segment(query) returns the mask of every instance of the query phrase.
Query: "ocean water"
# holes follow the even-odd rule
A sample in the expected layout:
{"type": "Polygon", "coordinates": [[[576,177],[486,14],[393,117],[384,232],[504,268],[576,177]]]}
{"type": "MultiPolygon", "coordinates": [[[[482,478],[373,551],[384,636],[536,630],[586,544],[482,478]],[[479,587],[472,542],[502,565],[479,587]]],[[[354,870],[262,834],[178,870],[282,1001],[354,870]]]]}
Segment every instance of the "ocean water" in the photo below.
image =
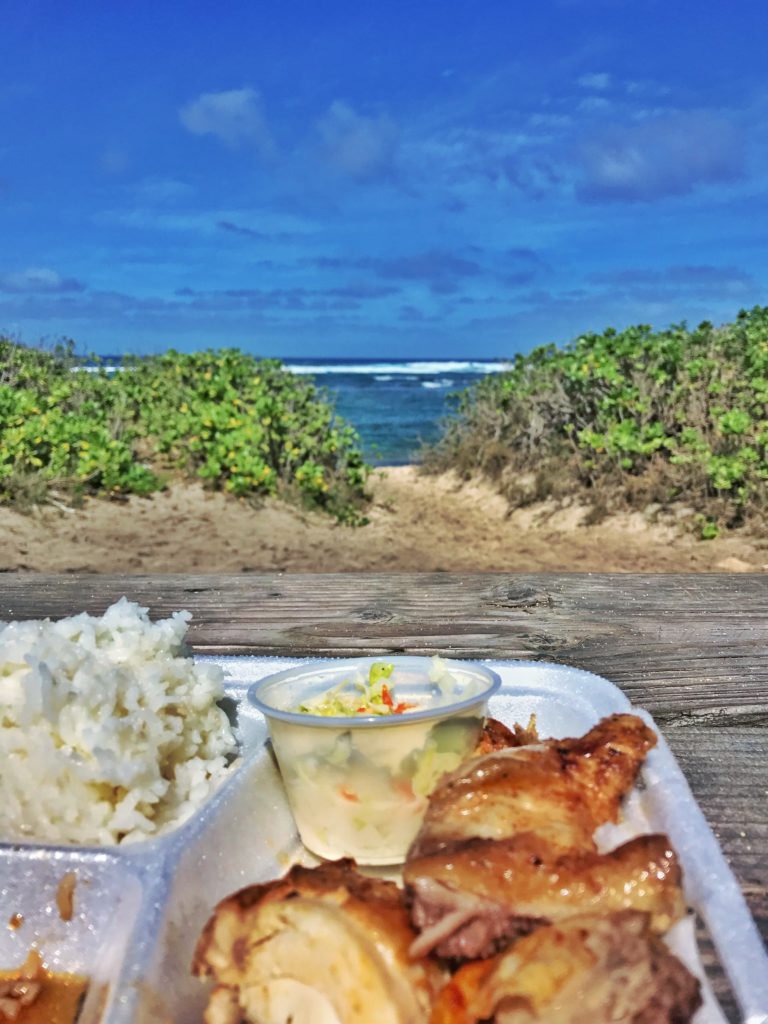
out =
{"type": "Polygon", "coordinates": [[[503,370],[506,364],[497,360],[432,359],[428,360],[312,360],[284,359],[284,365],[293,372],[311,375],[318,387],[324,389],[334,404],[337,412],[358,430],[366,459],[376,465],[401,465],[416,461],[421,444],[436,440],[440,432],[440,423],[456,406],[456,393],[475,383],[482,375],[503,370]]]}

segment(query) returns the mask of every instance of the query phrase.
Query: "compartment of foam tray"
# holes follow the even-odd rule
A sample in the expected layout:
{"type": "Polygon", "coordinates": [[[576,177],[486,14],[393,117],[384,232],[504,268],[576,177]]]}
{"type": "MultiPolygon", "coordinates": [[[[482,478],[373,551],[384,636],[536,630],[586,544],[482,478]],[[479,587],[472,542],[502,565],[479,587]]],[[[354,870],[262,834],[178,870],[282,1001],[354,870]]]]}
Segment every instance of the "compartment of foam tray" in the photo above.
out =
{"type": "Polygon", "coordinates": [[[206,999],[205,985],[191,975],[191,963],[196,942],[216,903],[236,889],[279,876],[301,855],[302,848],[285,799],[281,781],[269,749],[262,744],[247,760],[206,812],[185,826],[168,850],[162,878],[157,883],[164,893],[164,904],[156,919],[156,940],[135,963],[135,978],[124,977],[125,1004],[111,1021],[145,1024],[167,1018],[176,1021],[201,1021],[206,999]]]}
{"type": "Polygon", "coordinates": [[[6,921],[0,931],[0,968],[4,972],[14,971],[23,965],[32,949],[37,951],[47,973],[54,975],[77,975],[87,978],[87,988],[77,1024],[96,1024],[104,1019],[114,1002],[118,982],[136,926],[144,892],[141,878],[121,858],[100,852],[26,848],[0,847],[1,907],[6,921]]]}

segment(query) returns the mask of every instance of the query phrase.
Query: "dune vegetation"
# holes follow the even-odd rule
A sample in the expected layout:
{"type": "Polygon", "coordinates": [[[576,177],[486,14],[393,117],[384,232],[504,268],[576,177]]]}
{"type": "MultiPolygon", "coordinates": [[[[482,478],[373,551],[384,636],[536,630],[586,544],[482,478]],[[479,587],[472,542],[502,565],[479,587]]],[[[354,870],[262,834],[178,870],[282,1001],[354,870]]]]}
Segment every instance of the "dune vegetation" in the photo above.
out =
{"type": "Polygon", "coordinates": [[[562,348],[550,345],[516,357],[507,372],[491,375],[460,395],[456,412],[446,422],[440,440],[422,453],[423,468],[430,473],[453,469],[466,478],[476,475],[490,477],[515,507],[546,499],[579,498],[592,506],[594,518],[624,508],[680,511],[704,537],[715,537],[721,530],[746,525],[762,530],[768,508],[768,307],[755,307],[720,328],[706,322],[691,330],[683,323],[658,332],[645,325],[582,335],[562,348]]]}
{"type": "MultiPolygon", "coordinates": [[[[517,508],[547,499],[583,502],[591,507],[591,520],[626,509],[671,513],[687,521],[705,538],[745,524],[761,535],[768,510],[768,307],[754,307],[720,328],[706,322],[691,330],[683,323],[658,332],[646,325],[582,335],[561,348],[550,344],[514,358],[505,372],[489,375],[460,395],[438,441],[421,452],[421,468],[427,473],[454,470],[461,478],[485,477],[517,508]]],[[[118,499],[131,494],[148,494],[179,478],[202,480],[205,486],[253,502],[270,495],[328,512],[342,523],[364,523],[369,472],[355,429],[338,417],[326,393],[272,359],[258,359],[234,349],[127,359],[118,372],[83,364],[70,341],[46,351],[0,337],[0,502],[22,508],[45,502],[75,504],[85,495],[118,499]]]]}
{"type": "Polygon", "coordinates": [[[74,356],[72,343],[61,344],[46,352],[0,337],[0,501],[22,507],[49,501],[75,501],[86,494],[113,498],[156,491],[176,476],[202,479],[207,487],[247,499],[276,496],[329,512],[342,522],[361,523],[366,502],[365,483],[369,472],[353,428],[338,418],[328,398],[309,381],[288,372],[275,360],[260,360],[233,349],[186,354],[170,351],[160,355],[126,361],[119,372],[89,366],[74,356]]]}

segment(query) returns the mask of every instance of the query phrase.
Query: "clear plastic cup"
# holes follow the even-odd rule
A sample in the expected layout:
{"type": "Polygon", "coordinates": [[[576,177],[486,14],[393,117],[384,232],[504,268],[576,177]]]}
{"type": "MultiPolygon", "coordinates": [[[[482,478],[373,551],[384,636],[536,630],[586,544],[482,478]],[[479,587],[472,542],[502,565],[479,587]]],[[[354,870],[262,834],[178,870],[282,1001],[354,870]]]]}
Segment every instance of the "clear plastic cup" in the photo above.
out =
{"type": "Polygon", "coordinates": [[[422,821],[428,797],[442,776],[458,767],[474,751],[485,716],[488,698],[500,687],[500,677],[481,663],[403,656],[311,662],[270,676],[251,686],[247,698],[265,715],[289,802],[302,842],[312,852],[326,859],[353,857],[359,864],[382,865],[401,863],[422,821]],[[409,706],[401,713],[380,716],[361,712],[342,715],[327,715],[297,710],[303,705],[312,707],[325,694],[342,683],[367,680],[372,664],[383,662],[395,666],[387,682],[396,702],[409,706]]]}

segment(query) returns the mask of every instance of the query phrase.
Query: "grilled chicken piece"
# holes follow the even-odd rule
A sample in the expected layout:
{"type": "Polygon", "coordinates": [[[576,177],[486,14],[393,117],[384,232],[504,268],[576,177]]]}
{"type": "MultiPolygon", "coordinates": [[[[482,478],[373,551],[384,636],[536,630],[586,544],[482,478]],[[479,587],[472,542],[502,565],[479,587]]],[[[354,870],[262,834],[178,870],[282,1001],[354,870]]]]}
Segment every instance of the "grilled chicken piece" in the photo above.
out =
{"type": "Polygon", "coordinates": [[[516,943],[510,950],[491,960],[474,962],[459,969],[437,998],[429,1024],[473,1024],[490,1020],[498,1024],[535,1024],[538,1020],[553,1024],[686,1024],[701,1003],[699,983],[650,931],[648,916],[638,911],[620,911],[606,916],[584,915],[541,928],[516,943]]]}
{"type": "Polygon", "coordinates": [[[470,838],[504,839],[526,832],[534,832],[558,850],[594,850],[593,833],[600,824],[617,820],[621,800],[633,784],[647,752],[657,742],[654,734],[639,717],[621,713],[602,720],[582,737],[502,749],[474,758],[443,779],[431,796],[424,823],[409,853],[409,859],[434,852],[470,838]]]}
{"type": "Polygon", "coordinates": [[[283,879],[247,888],[220,902],[199,939],[192,966],[195,975],[213,977],[217,986],[210,997],[204,1024],[406,1024],[421,1024],[427,1017],[433,996],[444,978],[433,962],[412,960],[407,953],[414,937],[398,887],[394,883],[363,877],[354,870],[354,861],[344,860],[309,869],[295,866],[283,879]]]}
{"type": "Polygon", "coordinates": [[[592,851],[561,852],[530,832],[502,840],[476,839],[430,855],[408,860],[403,875],[413,921],[421,933],[410,950],[417,957],[433,951],[442,957],[454,960],[489,956],[539,925],[587,912],[607,913],[627,908],[648,912],[655,931],[663,932],[685,913],[679,864],[665,835],[640,835],[605,855],[592,851]]]}

